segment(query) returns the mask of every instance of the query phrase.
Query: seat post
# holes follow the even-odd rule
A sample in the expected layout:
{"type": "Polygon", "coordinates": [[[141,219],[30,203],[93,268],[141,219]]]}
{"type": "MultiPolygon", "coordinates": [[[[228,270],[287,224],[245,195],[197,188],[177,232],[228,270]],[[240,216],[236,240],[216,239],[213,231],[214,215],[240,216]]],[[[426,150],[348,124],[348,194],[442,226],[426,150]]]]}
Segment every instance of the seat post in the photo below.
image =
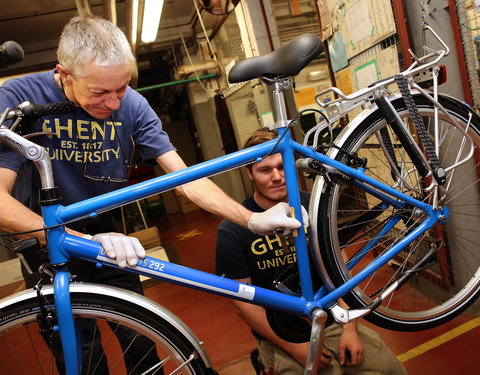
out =
{"type": "Polygon", "coordinates": [[[287,110],[285,100],[284,90],[291,87],[291,79],[284,79],[286,80],[273,81],[273,89],[272,93],[273,97],[273,106],[275,118],[275,122],[272,127],[276,128],[276,129],[288,126],[289,120],[287,114],[287,110]]]}

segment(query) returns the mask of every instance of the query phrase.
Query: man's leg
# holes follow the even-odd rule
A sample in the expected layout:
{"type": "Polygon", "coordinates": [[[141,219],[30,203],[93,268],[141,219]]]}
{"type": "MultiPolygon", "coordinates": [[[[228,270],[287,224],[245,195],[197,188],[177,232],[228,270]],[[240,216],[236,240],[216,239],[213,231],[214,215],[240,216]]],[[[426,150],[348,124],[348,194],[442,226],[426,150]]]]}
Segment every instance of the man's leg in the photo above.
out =
{"type": "MultiPolygon", "coordinates": [[[[257,346],[264,366],[268,369],[273,367],[273,375],[304,375],[304,367],[298,363],[295,359],[279,347],[270,342],[270,341],[257,338],[257,346]]],[[[318,374],[325,375],[341,375],[341,369],[336,360],[332,357],[332,362],[326,367],[318,371],[318,374]]]]}
{"type": "MultiPolygon", "coordinates": [[[[357,328],[364,347],[364,360],[360,365],[352,367],[342,366],[342,374],[369,375],[407,375],[406,371],[377,333],[363,325],[358,324],[357,328]]],[[[335,324],[327,329],[325,346],[332,350],[338,358],[338,351],[339,339],[342,332],[342,326],[335,324]]]]}

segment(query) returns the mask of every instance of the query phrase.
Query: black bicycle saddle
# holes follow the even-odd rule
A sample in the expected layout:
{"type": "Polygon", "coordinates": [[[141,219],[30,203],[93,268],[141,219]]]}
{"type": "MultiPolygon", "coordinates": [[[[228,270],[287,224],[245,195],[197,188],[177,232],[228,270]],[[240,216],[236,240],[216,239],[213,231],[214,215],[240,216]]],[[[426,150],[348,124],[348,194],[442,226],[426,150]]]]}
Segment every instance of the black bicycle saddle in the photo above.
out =
{"type": "Polygon", "coordinates": [[[283,46],[268,54],[243,60],[237,63],[229,72],[228,79],[230,83],[234,83],[246,81],[262,76],[273,79],[295,76],[314,59],[320,55],[324,50],[323,42],[314,34],[303,34],[295,38],[283,46]]]}

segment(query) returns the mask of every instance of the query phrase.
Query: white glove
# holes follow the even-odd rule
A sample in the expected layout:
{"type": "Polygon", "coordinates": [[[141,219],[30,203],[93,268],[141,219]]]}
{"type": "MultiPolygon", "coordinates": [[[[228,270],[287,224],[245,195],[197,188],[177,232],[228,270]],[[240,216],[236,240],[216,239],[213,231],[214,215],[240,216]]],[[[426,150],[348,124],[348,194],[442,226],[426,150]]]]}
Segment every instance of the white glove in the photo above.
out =
{"type": "MultiPolygon", "coordinates": [[[[300,222],[296,219],[291,217],[289,204],[285,202],[281,202],[265,211],[260,213],[254,213],[251,217],[248,223],[248,227],[251,231],[260,235],[264,235],[272,233],[278,230],[282,230],[282,234],[287,235],[291,233],[294,230],[300,228],[300,222]]],[[[308,227],[308,213],[302,205],[302,216],[305,227],[308,227]]]]}
{"type": "Polygon", "coordinates": [[[137,265],[137,258],[145,258],[146,254],[145,250],[137,238],[124,235],[125,234],[111,232],[107,233],[103,233],[92,236],[87,234],[82,237],[84,238],[98,242],[102,245],[108,257],[112,259],[116,259],[118,266],[122,268],[125,268],[127,264],[133,267],[137,265]]]}

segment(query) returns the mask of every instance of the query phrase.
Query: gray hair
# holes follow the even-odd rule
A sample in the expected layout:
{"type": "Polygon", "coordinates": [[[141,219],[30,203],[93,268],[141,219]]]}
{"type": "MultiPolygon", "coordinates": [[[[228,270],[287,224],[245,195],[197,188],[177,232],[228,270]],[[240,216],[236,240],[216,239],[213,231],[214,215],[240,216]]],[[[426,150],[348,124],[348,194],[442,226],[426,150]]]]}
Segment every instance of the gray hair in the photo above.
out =
{"type": "Polygon", "coordinates": [[[128,63],[132,65],[134,58],[129,44],[125,35],[119,28],[109,21],[100,17],[92,16],[78,16],[71,19],[65,26],[61,35],[57,52],[57,56],[59,63],[65,67],[74,77],[79,77],[85,74],[86,65],[91,62],[104,66],[120,66],[128,63]]]}

